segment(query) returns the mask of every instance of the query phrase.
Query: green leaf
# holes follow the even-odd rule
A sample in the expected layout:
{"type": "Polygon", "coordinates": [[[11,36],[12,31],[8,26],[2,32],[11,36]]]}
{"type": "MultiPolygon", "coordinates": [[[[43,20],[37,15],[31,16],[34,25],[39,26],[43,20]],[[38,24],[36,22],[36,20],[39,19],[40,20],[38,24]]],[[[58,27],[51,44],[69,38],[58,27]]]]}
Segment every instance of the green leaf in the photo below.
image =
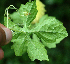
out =
{"type": "Polygon", "coordinates": [[[32,41],[29,37],[28,48],[27,50],[29,58],[33,61],[36,59],[41,60],[39,61],[45,60],[49,61],[47,53],[47,51],[44,46],[39,40],[37,36],[34,34],[33,35],[33,39],[32,41]]]}
{"type": "Polygon", "coordinates": [[[41,40],[45,46],[47,46],[49,48],[55,48],[56,46],[56,44],[54,43],[46,43],[41,37],[41,40]]]}
{"type": "MultiPolygon", "coordinates": [[[[15,23],[10,20],[12,19],[8,19],[8,28],[13,31],[14,31],[15,34],[15,30],[17,32],[24,32],[24,34],[27,30],[27,29],[23,27],[23,28],[18,25],[15,23]]],[[[7,17],[4,17],[4,24],[7,28],[7,17]]],[[[13,35],[14,35],[14,34],[13,33],[13,35]]]]}
{"type": "Polygon", "coordinates": [[[28,2],[28,3],[24,5],[22,4],[17,12],[12,13],[14,14],[9,15],[10,17],[10,19],[8,19],[8,23],[7,25],[7,19],[8,18],[4,17],[4,25],[6,26],[8,25],[8,27],[12,32],[13,36],[11,42],[13,42],[12,49],[14,49],[15,53],[16,56],[20,56],[27,51],[29,58],[33,61],[36,59],[41,60],[39,61],[46,60],[48,61],[49,59],[48,60],[47,50],[45,48],[46,45],[48,48],[55,48],[57,43],[61,43],[59,42],[64,39],[64,38],[68,36],[68,34],[65,27],[64,28],[63,23],[58,20],[54,17],[48,16],[49,15],[44,15],[39,21],[39,23],[37,23],[34,25],[29,24],[33,21],[36,16],[37,12],[36,6],[36,2],[35,1],[33,2],[28,2]]]}
{"type": "Polygon", "coordinates": [[[35,33],[36,33],[36,34],[42,42],[43,44],[49,48],[53,48],[57,46],[56,45],[57,43],[61,43],[59,42],[64,39],[64,38],[68,36],[68,34],[65,27],[64,28],[63,24],[54,17],[53,17],[46,15],[42,17],[39,21],[39,23],[37,23],[35,27],[32,29],[30,30],[35,33]]]}
{"type": "Polygon", "coordinates": [[[13,22],[17,24],[21,24],[22,25],[23,24],[23,20],[21,18],[20,14],[18,12],[14,12],[14,13],[9,15],[12,20],[13,18],[13,22]],[[17,18],[18,18],[18,19],[17,20],[17,18]]]}
{"type": "Polygon", "coordinates": [[[27,45],[26,39],[26,35],[24,33],[20,33],[18,36],[18,33],[13,36],[16,38],[11,38],[13,39],[10,41],[14,43],[11,48],[12,49],[14,49],[16,57],[17,56],[22,56],[22,54],[26,52],[27,48],[27,47],[26,43],[27,45]],[[16,36],[18,37],[15,37],[16,36]]]}
{"type": "Polygon", "coordinates": [[[11,19],[13,19],[13,22],[19,24],[23,25],[21,24],[23,24],[27,26],[29,26],[32,21],[33,21],[36,16],[37,12],[36,6],[36,2],[34,1],[30,2],[27,2],[25,5],[23,4],[22,3],[18,11],[13,13],[13,14],[10,15],[11,19]],[[16,16],[16,17],[15,18],[15,16],[16,16]],[[18,19],[17,20],[17,18],[18,18],[18,19]]]}

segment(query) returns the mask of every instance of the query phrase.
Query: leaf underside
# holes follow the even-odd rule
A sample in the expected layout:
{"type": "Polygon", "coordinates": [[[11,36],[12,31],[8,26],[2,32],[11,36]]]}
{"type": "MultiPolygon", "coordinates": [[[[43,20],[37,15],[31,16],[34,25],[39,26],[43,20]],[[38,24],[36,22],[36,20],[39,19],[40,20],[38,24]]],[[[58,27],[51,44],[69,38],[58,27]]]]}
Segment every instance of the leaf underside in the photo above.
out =
{"type": "MultiPolygon", "coordinates": [[[[35,18],[37,13],[36,6],[35,2],[31,2],[33,3],[28,3],[25,5],[21,5],[18,11],[13,13],[13,14],[10,15],[10,18],[12,19],[8,19],[8,26],[11,31],[12,31],[13,37],[11,41],[12,43],[13,41],[13,44],[11,48],[14,49],[16,57],[17,56],[23,56],[21,55],[27,51],[29,58],[33,61],[36,59],[41,60],[39,61],[45,60],[49,61],[47,53],[47,49],[46,51],[45,46],[49,47],[47,48],[55,48],[56,46],[56,44],[60,43],[60,41],[64,39],[64,38],[68,36],[68,34],[66,30],[66,29],[61,22],[54,17],[48,16],[49,15],[44,15],[39,21],[39,23],[34,24],[36,25],[31,25],[31,23],[34,19],[35,18]]],[[[4,17],[4,25],[7,26],[7,19],[8,18],[4,17]]]]}

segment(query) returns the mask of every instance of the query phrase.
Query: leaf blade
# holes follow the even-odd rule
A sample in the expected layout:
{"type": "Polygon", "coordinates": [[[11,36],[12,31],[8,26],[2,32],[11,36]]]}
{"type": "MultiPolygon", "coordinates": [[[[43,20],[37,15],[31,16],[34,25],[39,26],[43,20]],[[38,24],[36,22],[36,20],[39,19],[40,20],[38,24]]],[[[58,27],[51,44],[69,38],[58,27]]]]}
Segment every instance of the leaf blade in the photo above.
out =
{"type": "Polygon", "coordinates": [[[57,18],[51,17],[50,16],[48,17],[48,15],[46,15],[44,16],[40,19],[39,23],[36,24],[36,26],[31,30],[34,31],[36,35],[39,37],[40,40],[42,41],[42,42],[46,46],[50,48],[53,48],[56,47],[56,45],[57,43],[60,43],[61,40],[62,40],[69,35],[68,34],[65,27],[63,26],[63,23],[62,23],[56,19],[57,18]],[[43,39],[43,40],[40,39],[43,39]],[[43,40],[45,40],[43,41],[43,40]],[[44,42],[44,41],[46,41],[44,42]],[[48,44],[48,45],[47,45],[48,44]],[[51,44],[51,45],[50,45],[51,44]],[[53,45],[53,46],[52,46],[53,45]]]}
{"type": "Polygon", "coordinates": [[[36,38],[38,37],[34,34],[33,35],[33,42],[31,39],[30,42],[28,44],[28,50],[27,48],[28,55],[33,62],[35,59],[41,60],[39,61],[45,60],[49,61],[47,53],[47,50],[45,49],[43,44],[40,43],[42,42],[38,41],[40,40],[36,38]]]}

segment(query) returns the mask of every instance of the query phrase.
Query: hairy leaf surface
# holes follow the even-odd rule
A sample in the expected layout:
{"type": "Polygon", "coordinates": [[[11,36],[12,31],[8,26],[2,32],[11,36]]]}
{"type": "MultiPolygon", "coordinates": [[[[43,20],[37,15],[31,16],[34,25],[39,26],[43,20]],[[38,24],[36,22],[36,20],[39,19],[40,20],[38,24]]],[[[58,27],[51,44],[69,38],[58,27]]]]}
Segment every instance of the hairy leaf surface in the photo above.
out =
{"type": "Polygon", "coordinates": [[[54,17],[53,17],[46,15],[42,17],[39,21],[40,22],[36,24],[36,25],[32,30],[32,31],[37,33],[35,34],[40,38],[38,39],[42,39],[41,40],[45,46],[50,47],[48,48],[52,48],[56,47],[57,42],[58,43],[63,39],[68,36],[68,34],[65,27],[64,28],[63,24],[54,17]]]}
{"type": "Polygon", "coordinates": [[[33,62],[35,59],[41,60],[39,61],[45,60],[49,60],[48,57],[47,52],[43,44],[39,41],[38,37],[34,34],[33,33],[33,37],[32,41],[29,37],[28,48],[27,50],[28,54],[28,55],[33,62]]]}
{"type": "Polygon", "coordinates": [[[31,22],[35,19],[37,12],[37,8],[36,10],[37,6],[36,8],[36,2],[34,1],[32,2],[28,2],[24,5],[25,4],[21,4],[21,5],[17,12],[14,12],[14,13],[10,15],[11,19],[13,19],[13,22],[17,24],[21,24],[22,25],[23,24],[29,26],[31,22]],[[18,19],[17,20],[17,18],[18,18],[18,19]]]}
{"type": "Polygon", "coordinates": [[[37,12],[36,5],[35,3],[37,2],[33,1],[35,2],[30,2],[24,5],[22,4],[17,12],[14,13],[10,15],[10,17],[7,22],[7,17],[4,17],[4,25],[8,27],[12,32],[13,36],[11,42],[13,42],[13,44],[11,48],[14,49],[16,57],[17,56],[23,56],[21,55],[27,51],[29,58],[33,61],[36,59],[41,60],[39,61],[46,60],[48,61],[49,59],[48,60],[47,50],[45,48],[46,45],[48,48],[55,48],[57,43],[61,43],[59,42],[64,39],[64,38],[68,36],[68,34],[65,27],[64,28],[63,23],[58,20],[54,17],[46,15],[43,16],[39,21],[39,23],[34,24],[34,25],[30,23],[34,20],[34,17],[35,19],[37,12]]]}

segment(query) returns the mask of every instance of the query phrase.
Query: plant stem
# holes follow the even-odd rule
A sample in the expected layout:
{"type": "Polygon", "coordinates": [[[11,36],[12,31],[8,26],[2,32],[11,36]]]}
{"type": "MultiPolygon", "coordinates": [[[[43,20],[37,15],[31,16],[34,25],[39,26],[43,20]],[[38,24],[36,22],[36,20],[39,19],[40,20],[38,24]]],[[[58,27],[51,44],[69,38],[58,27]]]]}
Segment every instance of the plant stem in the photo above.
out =
{"type": "Polygon", "coordinates": [[[7,29],[8,27],[8,7],[7,9],[7,29]]]}
{"type": "Polygon", "coordinates": [[[31,2],[31,0],[28,1],[31,2]]]}

